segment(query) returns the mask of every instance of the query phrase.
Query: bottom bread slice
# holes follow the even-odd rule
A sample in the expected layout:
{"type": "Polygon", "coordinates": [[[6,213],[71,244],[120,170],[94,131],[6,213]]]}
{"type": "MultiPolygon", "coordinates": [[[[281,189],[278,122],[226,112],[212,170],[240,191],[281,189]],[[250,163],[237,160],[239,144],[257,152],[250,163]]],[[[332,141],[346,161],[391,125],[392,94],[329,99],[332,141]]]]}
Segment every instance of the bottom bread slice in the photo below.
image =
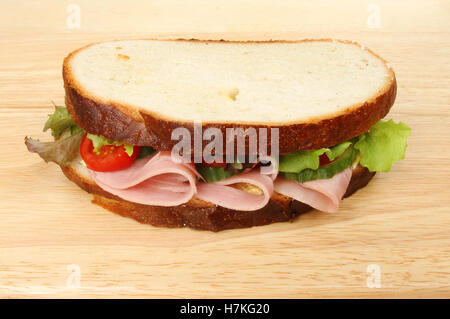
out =
{"type": "MultiPolygon", "coordinates": [[[[61,168],[66,177],[88,192],[94,195],[93,203],[120,215],[132,218],[141,223],[149,224],[160,227],[189,227],[194,229],[215,231],[264,225],[277,222],[293,221],[298,215],[314,209],[308,205],[275,192],[266,206],[258,210],[252,211],[239,211],[228,209],[194,197],[187,203],[174,207],[154,206],[135,203],[124,200],[103,190],[91,179],[87,170],[77,159],[69,165],[61,168]]],[[[348,197],[361,188],[366,186],[375,173],[358,165],[353,171],[351,180],[344,197],[348,197]]]]}

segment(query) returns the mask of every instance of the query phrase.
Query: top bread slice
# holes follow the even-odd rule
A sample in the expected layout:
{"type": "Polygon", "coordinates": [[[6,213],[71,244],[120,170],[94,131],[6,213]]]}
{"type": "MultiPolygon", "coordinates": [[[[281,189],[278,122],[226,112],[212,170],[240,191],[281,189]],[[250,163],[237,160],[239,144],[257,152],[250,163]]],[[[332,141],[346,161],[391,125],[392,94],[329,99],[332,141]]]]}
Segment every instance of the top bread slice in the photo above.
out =
{"type": "Polygon", "coordinates": [[[224,131],[230,127],[279,128],[280,153],[288,153],[297,150],[332,146],[361,134],[386,115],[395,100],[396,90],[395,76],[389,65],[373,52],[354,42],[327,40],[240,42],[185,40],[141,40],[115,41],[93,44],[73,52],[64,60],[63,73],[66,92],[66,104],[75,121],[88,132],[105,136],[111,139],[138,145],[149,145],[161,150],[169,150],[178,142],[170,140],[172,130],[181,126],[193,130],[193,123],[201,123],[203,128],[216,127],[224,131]]]}

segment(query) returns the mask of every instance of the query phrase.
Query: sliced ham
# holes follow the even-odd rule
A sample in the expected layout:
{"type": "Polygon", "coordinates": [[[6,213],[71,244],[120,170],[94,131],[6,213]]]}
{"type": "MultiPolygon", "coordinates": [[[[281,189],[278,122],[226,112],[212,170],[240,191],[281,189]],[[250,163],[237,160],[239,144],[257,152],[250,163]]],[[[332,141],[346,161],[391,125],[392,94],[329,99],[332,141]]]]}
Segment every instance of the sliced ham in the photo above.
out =
{"type": "Polygon", "coordinates": [[[172,161],[170,152],[159,152],[152,156],[137,160],[129,167],[123,170],[108,172],[98,172],[89,170],[91,176],[98,185],[103,189],[117,196],[129,201],[148,205],[169,206],[176,206],[188,202],[196,192],[196,182],[197,172],[194,165],[189,163],[176,163],[172,161]]]}
{"type": "Polygon", "coordinates": [[[352,169],[348,168],[329,179],[320,179],[303,183],[299,183],[293,180],[287,179],[280,176],[276,179],[274,187],[276,192],[295,199],[321,211],[328,212],[335,212],[338,210],[340,202],[348,187],[352,174],[352,169]]]}
{"type": "Polygon", "coordinates": [[[267,205],[273,192],[273,182],[271,177],[260,174],[258,169],[253,169],[252,171],[239,174],[215,183],[199,183],[197,186],[197,197],[201,199],[226,208],[245,211],[250,211],[259,209],[267,205]],[[263,195],[259,195],[251,194],[230,186],[237,183],[246,183],[254,185],[263,191],[263,195]]]}
{"type": "MultiPolygon", "coordinates": [[[[246,169],[241,173],[219,182],[211,183],[199,183],[197,186],[197,192],[196,196],[200,199],[204,200],[229,209],[245,211],[250,211],[257,210],[266,206],[272,196],[274,187],[273,183],[277,176],[278,172],[272,163],[270,166],[246,169]],[[264,193],[261,195],[255,195],[230,186],[238,183],[245,183],[253,185],[259,188],[264,193]]],[[[276,161],[271,157],[267,156],[266,159],[273,163],[276,161]]]]}
{"type": "Polygon", "coordinates": [[[266,175],[270,175],[273,181],[277,178],[279,172],[278,171],[278,167],[276,164],[278,161],[279,160],[271,156],[261,156],[260,158],[259,156],[259,161],[269,161],[270,163],[270,165],[266,166],[262,166],[259,168],[261,173],[262,174],[266,175]]]}
{"type": "Polygon", "coordinates": [[[200,199],[204,200],[229,209],[245,211],[251,211],[259,209],[263,207],[268,203],[273,192],[273,179],[269,176],[260,174],[259,169],[253,169],[252,171],[239,174],[218,182],[212,183],[199,183],[197,186],[197,192],[196,196],[200,199]],[[255,195],[229,186],[238,183],[246,183],[254,185],[261,189],[264,195],[255,195]]]}
{"type": "Polygon", "coordinates": [[[284,195],[288,196],[322,211],[331,212],[337,211],[341,200],[348,186],[352,173],[351,167],[329,179],[316,180],[300,184],[295,181],[283,178],[274,172],[268,175],[262,174],[258,167],[215,183],[197,183],[197,177],[201,178],[194,165],[180,161],[174,161],[170,152],[159,152],[152,156],[136,160],[128,169],[110,172],[98,172],[89,170],[90,174],[96,183],[106,191],[126,200],[147,205],[168,206],[176,206],[188,202],[194,195],[201,199],[229,209],[244,211],[251,211],[259,209],[267,205],[274,190],[284,195]],[[253,185],[262,190],[262,195],[251,194],[233,187],[237,183],[245,183],[253,185]]]}

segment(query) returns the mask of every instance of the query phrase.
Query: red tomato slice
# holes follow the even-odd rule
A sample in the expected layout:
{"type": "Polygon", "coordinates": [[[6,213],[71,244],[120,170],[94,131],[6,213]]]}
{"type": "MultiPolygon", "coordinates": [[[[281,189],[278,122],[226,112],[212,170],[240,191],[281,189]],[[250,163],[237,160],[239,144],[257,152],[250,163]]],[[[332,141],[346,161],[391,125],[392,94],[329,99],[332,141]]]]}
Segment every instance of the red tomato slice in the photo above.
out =
{"type": "Polygon", "coordinates": [[[320,161],[319,166],[323,166],[328,164],[331,163],[331,162],[326,154],[325,153],[321,155],[320,154],[319,161],[320,161]]]}
{"type": "Polygon", "coordinates": [[[118,146],[112,145],[105,145],[100,149],[98,153],[94,152],[93,142],[85,134],[82,139],[80,146],[80,154],[85,163],[88,168],[95,171],[104,172],[119,170],[127,168],[134,162],[140,151],[141,147],[137,146],[133,146],[133,154],[130,156],[127,154],[123,145],[118,146]]]}
{"type": "Polygon", "coordinates": [[[226,163],[218,163],[214,161],[211,163],[207,163],[204,161],[203,160],[202,165],[210,167],[221,168],[219,167],[224,167],[228,164],[226,163]]]}

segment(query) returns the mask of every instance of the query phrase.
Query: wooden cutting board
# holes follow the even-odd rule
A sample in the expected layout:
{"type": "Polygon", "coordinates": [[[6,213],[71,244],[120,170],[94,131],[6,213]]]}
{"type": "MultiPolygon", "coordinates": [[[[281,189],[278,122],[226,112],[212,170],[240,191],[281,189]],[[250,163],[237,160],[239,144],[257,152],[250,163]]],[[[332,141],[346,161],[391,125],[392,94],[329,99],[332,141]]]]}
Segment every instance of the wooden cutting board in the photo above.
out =
{"type": "Polygon", "coordinates": [[[241,1],[147,1],[78,1],[74,8],[64,1],[2,1],[0,5],[0,128],[3,144],[0,159],[0,297],[7,297],[401,297],[450,297],[450,105],[450,6],[448,1],[377,1],[375,8],[371,1],[311,2],[241,1]],[[61,73],[62,59],[71,51],[90,42],[110,39],[170,37],[244,39],[294,39],[316,37],[331,37],[360,41],[391,62],[398,79],[397,101],[389,116],[407,123],[412,129],[406,159],[396,164],[391,172],[378,174],[368,186],[343,202],[339,213],[328,214],[315,211],[302,216],[294,222],[215,233],[185,229],[164,229],[141,224],[106,211],[90,203],[92,197],[67,180],[56,165],[44,163],[38,156],[27,152],[23,142],[25,134],[50,141],[50,134],[41,132],[52,102],[63,104],[64,94],[61,73]]]}

